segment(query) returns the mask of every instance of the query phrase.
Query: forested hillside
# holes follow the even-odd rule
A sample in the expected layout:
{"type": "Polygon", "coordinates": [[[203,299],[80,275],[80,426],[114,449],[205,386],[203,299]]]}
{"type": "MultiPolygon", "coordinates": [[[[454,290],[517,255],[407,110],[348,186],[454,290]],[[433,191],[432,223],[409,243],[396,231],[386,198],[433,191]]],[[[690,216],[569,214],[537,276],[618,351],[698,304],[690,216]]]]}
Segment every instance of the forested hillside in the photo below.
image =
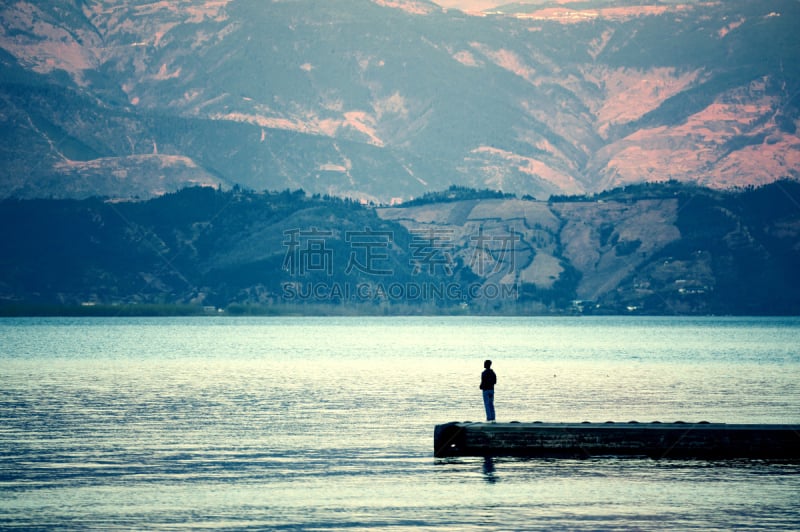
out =
{"type": "Polygon", "coordinates": [[[162,312],[349,313],[500,313],[795,314],[800,312],[800,288],[795,280],[800,267],[800,183],[782,181],[763,187],[727,193],[673,183],[627,187],[595,196],[561,197],[545,202],[465,189],[451,189],[438,195],[445,199],[396,207],[378,207],[296,191],[270,193],[195,187],[146,201],[124,202],[101,200],[5,200],[0,203],[0,221],[6,229],[0,236],[0,313],[135,313],[162,312]]]}

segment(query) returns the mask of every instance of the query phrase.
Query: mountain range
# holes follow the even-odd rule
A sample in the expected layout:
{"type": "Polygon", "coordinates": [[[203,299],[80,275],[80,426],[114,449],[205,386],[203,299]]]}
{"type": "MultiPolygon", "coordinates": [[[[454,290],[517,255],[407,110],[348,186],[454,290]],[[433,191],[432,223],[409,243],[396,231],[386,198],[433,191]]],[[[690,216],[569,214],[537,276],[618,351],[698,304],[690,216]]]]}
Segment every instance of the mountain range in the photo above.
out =
{"type": "Polygon", "coordinates": [[[495,6],[484,12],[449,10],[425,0],[73,0],[7,1],[0,9],[0,198],[149,198],[195,185],[263,191],[290,189],[387,205],[456,186],[498,190],[545,201],[551,195],[592,194],[629,184],[672,180],[719,189],[760,185],[800,175],[800,31],[800,3],[795,0],[727,0],[723,2],[595,1],[541,1],[495,6]]]}
{"type": "Polygon", "coordinates": [[[783,315],[800,313],[800,181],[779,181],[730,193],[673,182],[630,186],[590,196],[556,196],[545,202],[455,186],[397,207],[365,206],[356,201],[287,191],[273,193],[193,187],[145,201],[40,199],[0,201],[0,224],[9,229],[0,234],[0,315],[56,313],[125,315],[166,312],[411,314],[421,313],[540,314],[783,315]]]}

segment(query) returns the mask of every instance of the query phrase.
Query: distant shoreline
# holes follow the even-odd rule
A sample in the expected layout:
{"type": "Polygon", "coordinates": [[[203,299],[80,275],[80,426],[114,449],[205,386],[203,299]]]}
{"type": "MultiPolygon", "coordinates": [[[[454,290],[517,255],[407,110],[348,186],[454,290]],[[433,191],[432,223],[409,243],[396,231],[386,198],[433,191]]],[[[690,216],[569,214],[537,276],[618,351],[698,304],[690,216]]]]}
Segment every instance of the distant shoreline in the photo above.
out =
{"type": "MultiPolygon", "coordinates": [[[[239,317],[250,316],[329,317],[361,316],[365,317],[426,316],[475,316],[520,317],[532,316],[549,317],[615,316],[686,317],[696,317],[713,316],[708,314],[671,314],[639,312],[582,314],[573,312],[527,312],[520,310],[503,309],[492,312],[485,309],[466,309],[458,307],[446,307],[435,309],[428,307],[416,307],[403,305],[389,306],[367,306],[363,305],[349,306],[316,304],[268,306],[232,305],[224,309],[214,307],[193,305],[145,304],[104,305],[61,305],[26,303],[0,304],[0,318],[49,317],[239,317]]],[[[796,317],[796,314],[730,314],[731,317],[796,317]]]]}

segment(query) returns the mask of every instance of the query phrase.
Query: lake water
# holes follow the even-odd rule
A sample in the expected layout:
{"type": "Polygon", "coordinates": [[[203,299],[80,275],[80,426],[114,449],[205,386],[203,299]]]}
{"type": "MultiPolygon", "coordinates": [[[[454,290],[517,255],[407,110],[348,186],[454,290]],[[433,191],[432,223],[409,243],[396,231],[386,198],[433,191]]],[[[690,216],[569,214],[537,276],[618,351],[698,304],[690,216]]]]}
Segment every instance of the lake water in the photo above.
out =
{"type": "Polygon", "coordinates": [[[499,421],[702,421],[737,423],[800,423],[800,318],[247,318],[211,317],[146,319],[2,319],[0,329],[0,528],[93,529],[367,530],[381,528],[430,530],[631,529],[800,529],[800,464],[791,462],[621,459],[555,460],[499,458],[434,459],[433,428],[436,423],[484,419],[478,384],[484,358],[492,358],[498,377],[496,404],[499,421]]]}

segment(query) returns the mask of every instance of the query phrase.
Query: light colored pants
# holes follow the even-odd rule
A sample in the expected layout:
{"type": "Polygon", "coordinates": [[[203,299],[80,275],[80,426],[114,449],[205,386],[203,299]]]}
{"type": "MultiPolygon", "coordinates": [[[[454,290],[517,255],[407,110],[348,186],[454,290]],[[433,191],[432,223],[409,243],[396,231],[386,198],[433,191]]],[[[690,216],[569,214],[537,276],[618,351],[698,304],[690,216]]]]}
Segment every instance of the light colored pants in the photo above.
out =
{"type": "Polygon", "coordinates": [[[483,390],[483,399],[486,412],[487,421],[495,421],[494,395],[494,390],[483,390]]]}

